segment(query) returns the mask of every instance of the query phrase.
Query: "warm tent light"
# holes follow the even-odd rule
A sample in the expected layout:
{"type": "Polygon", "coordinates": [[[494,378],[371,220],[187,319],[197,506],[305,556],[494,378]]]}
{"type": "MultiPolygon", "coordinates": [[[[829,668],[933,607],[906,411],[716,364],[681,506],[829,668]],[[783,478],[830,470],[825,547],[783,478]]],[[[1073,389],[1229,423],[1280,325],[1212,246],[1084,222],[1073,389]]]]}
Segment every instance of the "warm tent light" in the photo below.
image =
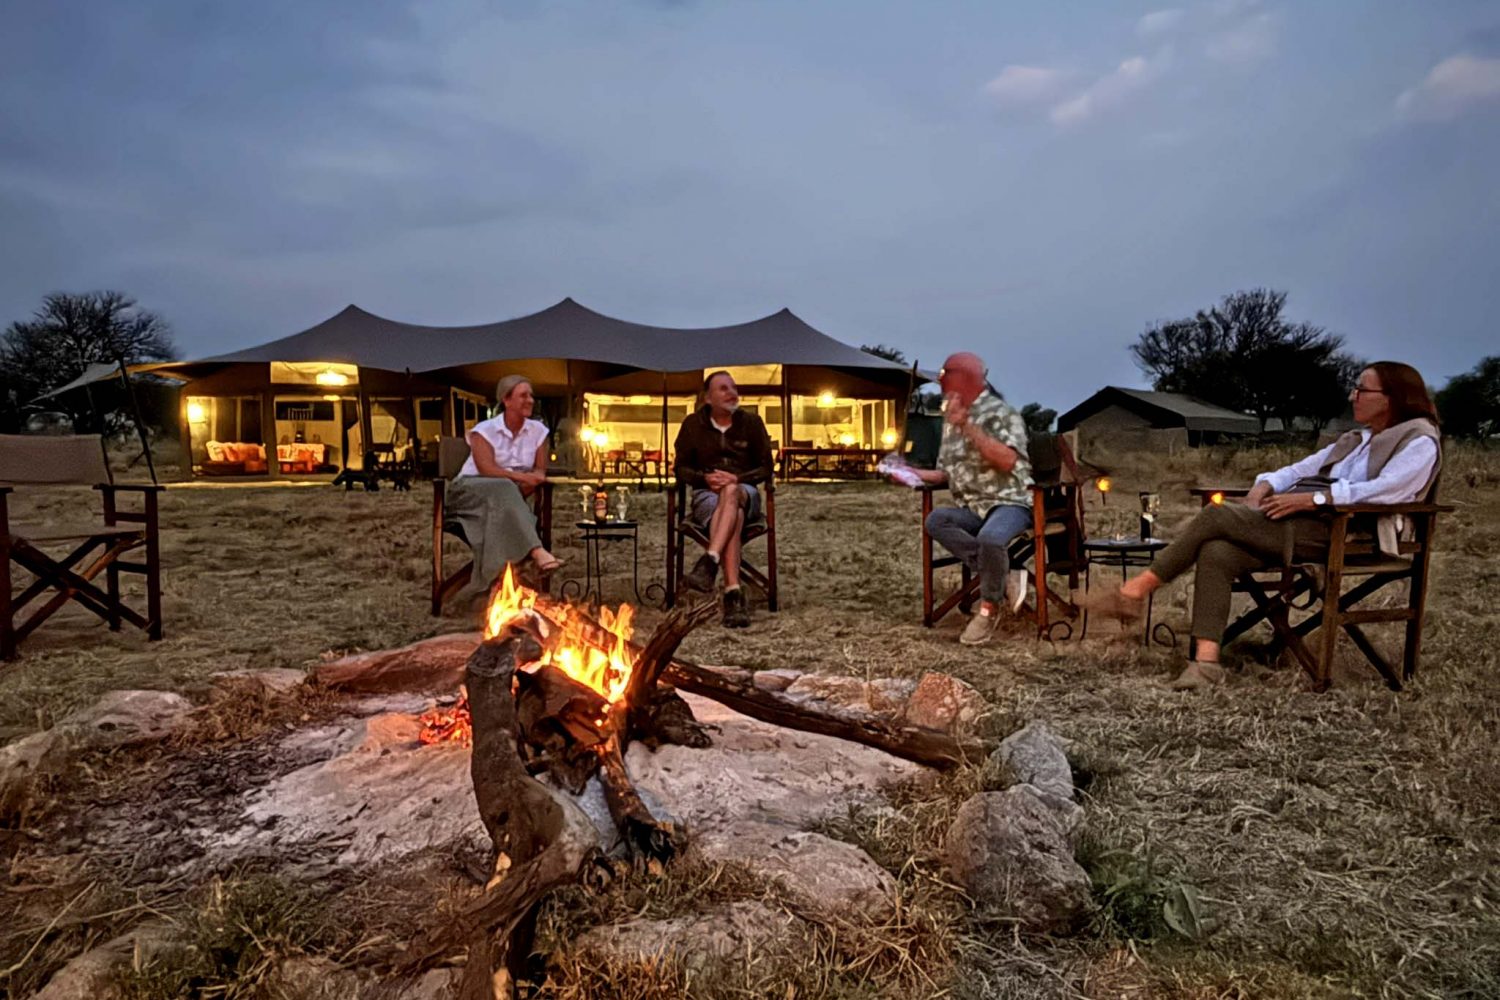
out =
{"type": "Polygon", "coordinates": [[[818,396],[817,405],[820,408],[832,408],[835,404],[835,395],[830,391],[824,391],[818,396]]]}
{"type": "Polygon", "coordinates": [[[1099,477],[1096,481],[1096,487],[1099,492],[1106,495],[1112,489],[1112,481],[1107,477],[1099,477]]]}
{"type": "Polygon", "coordinates": [[[349,380],[348,376],[333,370],[329,369],[316,373],[315,380],[318,385],[333,386],[344,386],[349,384],[349,380]]]}
{"type": "Polygon", "coordinates": [[[632,405],[649,405],[651,402],[651,397],[648,395],[633,395],[628,398],[628,402],[632,405]]]}
{"type": "Polygon", "coordinates": [[[597,449],[605,449],[608,445],[608,436],[606,432],[602,430],[594,432],[593,443],[597,449]]]}
{"type": "Polygon", "coordinates": [[[589,427],[582,427],[579,432],[579,440],[588,445],[594,441],[595,431],[589,427]]]}
{"type": "Polygon", "coordinates": [[[336,402],[341,401],[341,397],[337,395],[333,395],[325,395],[321,398],[325,401],[336,402]]]}
{"type": "Polygon", "coordinates": [[[856,437],[851,433],[843,433],[838,438],[838,443],[844,447],[852,447],[856,442],[856,437]]]}
{"type": "Polygon", "coordinates": [[[188,404],[187,409],[188,419],[190,423],[202,423],[206,422],[207,414],[203,405],[199,403],[193,402],[188,404]]]}
{"type": "Polygon", "coordinates": [[[1216,505],[1223,505],[1225,499],[1223,491],[1216,491],[1211,493],[1209,499],[1211,504],[1216,505]]]}
{"type": "Polygon", "coordinates": [[[893,428],[889,428],[882,432],[881,437],[882,445],[886,447],[894,447],[898,441],[898,432],[893,428]]]}

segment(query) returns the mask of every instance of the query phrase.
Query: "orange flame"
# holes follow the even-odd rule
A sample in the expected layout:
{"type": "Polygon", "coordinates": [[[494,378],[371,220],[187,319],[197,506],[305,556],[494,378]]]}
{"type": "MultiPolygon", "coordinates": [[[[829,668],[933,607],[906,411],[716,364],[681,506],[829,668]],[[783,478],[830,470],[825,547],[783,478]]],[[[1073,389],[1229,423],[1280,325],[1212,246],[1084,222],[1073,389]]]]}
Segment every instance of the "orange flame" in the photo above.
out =
{"type": "MultiPolygon", "coordinates": [[[[588,641],[591,625],[562,605],[556,615],[549,613],[556,627],[549,636],[541,659],[529,669],[550,665],[597,692],[609,702],[617,701],[623,694],[634,664],[634,656],[629,647],[633,631],[634,608],[625,603],[615,612],[602,607],[597,622],[608,633],[607,637],[594,636],[595,642],[588,641]]],[[[537,604],[537,594],[518,583],[509,566],[487,610],[485,639],[499,635],[510,622],[522,616],[537,604]]]]}
{"type": "MultiPolygon", "coordinates": [[[[539,660],[524,669],[533,670],[550,665],[601,695],[609,703],[617,702],[624,694],[636,659],[628,644],[633,634],[634,607],[623,603],[616,612],[601,607],[597,623],[607,634],[600,636],[596,627],[563,605],[547,612],[552,625],[539,660]]],[[[511,622],[524,617],[537,605],[537,593],[519,584],[509,566],[486,611],[484,636],[487,640],[501,634],[511,622]]],[[[418,737],[423,744],[457,742],[470,747],[472,737],[468,707],[465,697],[452,707],[431,709],[420,717],[424,727],[418,737]]]]}

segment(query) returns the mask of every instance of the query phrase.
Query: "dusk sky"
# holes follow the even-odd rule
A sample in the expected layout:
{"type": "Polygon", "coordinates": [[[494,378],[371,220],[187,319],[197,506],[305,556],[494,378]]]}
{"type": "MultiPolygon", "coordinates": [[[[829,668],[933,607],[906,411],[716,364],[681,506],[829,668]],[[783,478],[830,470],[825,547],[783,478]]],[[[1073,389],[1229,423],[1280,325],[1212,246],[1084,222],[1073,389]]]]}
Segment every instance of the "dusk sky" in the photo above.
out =
{"type": "Polygon", "coordinates": [[[932,368],[954,349],[978,351],[1006,396],[1066,409],[1103,384],[1144,385],[1125,348],[1151,321],[1189,314],[1235,289],[1264,285],[1288,291],[1291,318],[1326,325],[1362,357],[1410,360],[1436,385],[1500,347],[1500,4],[1488,2],[1209,2],[1196,4],[1011,2],[409,2],[314,3],[12,2],[0,23],[0,324],[27,317],[47,291],[119,288],[169,319],[184,357],[199,356],[274,339],[315,324],[351,302],[390,318],[441,325],[493,321],[539,310],[566,296],[620,318],[677,327],[737,323],[787,307],[841,341],[893,344],[932,368]]]}

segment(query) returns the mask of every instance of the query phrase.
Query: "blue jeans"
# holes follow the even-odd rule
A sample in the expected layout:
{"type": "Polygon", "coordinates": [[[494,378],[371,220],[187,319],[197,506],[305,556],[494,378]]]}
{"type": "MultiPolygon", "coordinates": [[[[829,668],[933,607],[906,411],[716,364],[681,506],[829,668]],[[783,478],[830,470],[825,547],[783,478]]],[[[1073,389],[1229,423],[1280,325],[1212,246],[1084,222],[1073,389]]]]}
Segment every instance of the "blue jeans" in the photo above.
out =
{"type": "Polygon", "coordinates": [[[1002,602],[1006,575],[1010,569],[1008,549],[1012,541],[1032,524],[1032,511],[1028,507],[1004,504],[993,508],[984,519],[966,507],[946,507],[933,510],[926,522],[927,532],[980,578],[980,599],[998,604],[1002,602]]]}

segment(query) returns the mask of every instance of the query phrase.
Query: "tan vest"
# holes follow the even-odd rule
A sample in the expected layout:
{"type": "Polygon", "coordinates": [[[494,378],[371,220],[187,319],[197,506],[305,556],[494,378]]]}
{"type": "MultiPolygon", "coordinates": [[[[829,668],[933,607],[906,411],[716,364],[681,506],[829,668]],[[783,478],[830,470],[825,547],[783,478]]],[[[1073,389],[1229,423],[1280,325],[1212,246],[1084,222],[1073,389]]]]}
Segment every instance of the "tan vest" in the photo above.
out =
{"type": "MultiPolygon", "coordinates": [[[[1421,502],[1432,502],[1442,465],[1441,437],[1438,428],[1427,418],[1413,418],[1374,434],[1370,441],[1367,471],[1370,478],[1376,478],[1393,456],[1408,443],[1420,437],[1431,438],[1437,446],[1437,458],[1426,482],[1414,500],[1421,502]]],[[[1399,552],[1399,540],[1406,532],[1405,520],[1398,515],[1378,518],[1376,529],[1379,549],[1387,555],[1396,556],[1399,552]]],[[[1349,431],[1336,440],[1333,448],[1320,471],[1321,475],[1328,476],[1333,466],[1353,452],[1360,444],[1363,435],[1358,431],[1349,431]]]]}

